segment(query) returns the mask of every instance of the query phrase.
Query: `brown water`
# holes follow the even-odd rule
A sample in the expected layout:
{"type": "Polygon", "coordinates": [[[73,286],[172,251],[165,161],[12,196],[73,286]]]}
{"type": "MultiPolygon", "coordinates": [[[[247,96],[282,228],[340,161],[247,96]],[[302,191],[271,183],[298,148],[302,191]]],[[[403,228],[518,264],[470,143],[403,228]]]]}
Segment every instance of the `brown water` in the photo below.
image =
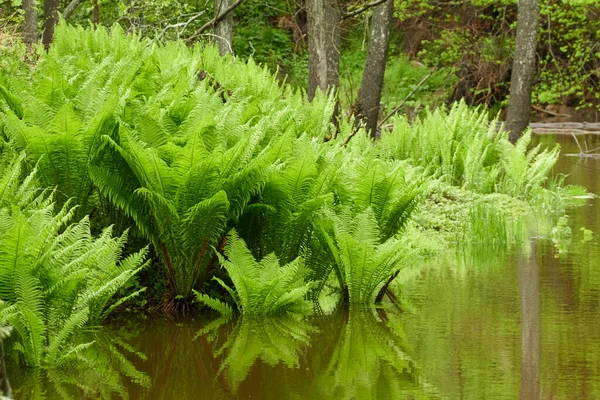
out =
{"type": "MultiPolygon", "coordinates": [[[[145,354],[140,358],[130,355],[131,365],[110,350],[104,380],[97,383],[98,387],[110,386],[134,399],[429,399],[600,399],[600,240],[599,200],[594,199],[572,212],[570,223],[573,233],[571,241],[558,248],[550,238],[535,238],[513,254],[495,255],[481,251],[424,265],[417,276],[402,282],[402,297],[406,305],[405,312],[360,310],[309,319],[273,318],[243,318],[221,324],[195,321],[178,324],[164,320],[135,323],[112,332],[106,341],[122,353],[134,349],[145,354]],[[132,366],[146,374],[134,383],[122,375],[136,375],[132,366]],[[582,225],[596,234],[591,241],[583,242],[582,225]]],[[[599,192],[600,160],[562,157],[555,172],[568,173],[567,183],[581,184],[593,192],[599,192]]],[[[28,387],[17,394],[17,398],[36,398],[46,389],[46,398],[63,398],[48,381],[61,379],[13,376],[13,387],[28,387]]],[[[567,154],[579,152],[570,137],[545,136],[537,139],[549,145],[558,140],[567,154]]],[[[600,146],[600,136],[586,137],[589,148],[600,146]]],[[[85,391],[71,391],[75,398],[85,397],[85,391]]],[[[78,383],[88,382],[82,372],[78,383]]],[[[89,384],[89,394],[99,388],[89,384]]]]}

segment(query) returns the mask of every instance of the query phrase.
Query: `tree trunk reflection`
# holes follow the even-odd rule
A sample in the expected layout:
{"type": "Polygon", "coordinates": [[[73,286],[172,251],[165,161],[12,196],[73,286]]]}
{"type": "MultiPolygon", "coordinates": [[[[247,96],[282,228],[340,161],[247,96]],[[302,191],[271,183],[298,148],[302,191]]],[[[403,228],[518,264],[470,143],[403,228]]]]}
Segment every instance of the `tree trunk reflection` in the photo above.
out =
{"type": "Polygon", "coordinates": [[[540,341],[541,331],[539,274],[536,256],[536,241],[532,240],[530,257],[521,257],[519,264],[520,301],[521,309],[521,373],[520,400],[536,400],[540,398],[540,354],[541,350],[540,341]]]}

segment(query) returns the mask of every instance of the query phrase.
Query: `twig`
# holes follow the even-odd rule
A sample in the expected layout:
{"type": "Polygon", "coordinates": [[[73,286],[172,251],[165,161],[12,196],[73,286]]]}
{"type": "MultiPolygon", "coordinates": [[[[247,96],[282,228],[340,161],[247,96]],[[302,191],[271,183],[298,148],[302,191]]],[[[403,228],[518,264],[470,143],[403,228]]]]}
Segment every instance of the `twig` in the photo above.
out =
{"type": "Polygon", "coordinates": [[[196,13],[188,20],[184,22],[180,22],[175,24],[170,24],[165,27],[158,36],[157,40],[159,40],[166,34],[167,30],[182,27],[181,31],[178,32],[178,37],[180,37],[183,33],[189,24],[195,20],[196,19],[205,14],[205,11],[201,11],[197,13],[196,13]]]}
{"type": "Polygon", "coordinates": [[[435,67],[430,70],[430,71],[418,84],[402,101],[399,105],[398,105],[379,123],[377,127],[379,128],[401,108],[406,102],[432,75],[436,69],[435,67]]]}
{"type": "Polygon", "coordinates": [[[580,145],[580,144],[577,138],[573,132],[571,132],[571,134],[575,141],[577,145],[580,150],[580,155],[583,155],[585,153],[580,145]]]}
{"type": "Polygon", "coordinates": [[[360,121],[356,124],[355,124],[353,129],[346,139],[344,141],[340,146],[341,147],[345,147],[355,135],[359,132],[362,127],[362,125],[360,121]]]}
{"type": "Polygon", "coordinates": [[[227,15],[241,4],[245,0],[238,0],[230,6],[224,10],[216,17],[211,20],[198,29],[193,35],[189,37],[186,41],[189,42],[198,37],[206,30],[212,27],[219,22],[224,19],[227,15]]]}
{"type": "MultiPolygon", "coordinates": [[[[366,11],[371,8],[375,7],[386,2],[387,0],[377,0],[370,3],[369,3],[355,10],[348,13],[346,13],[342,15],[342,20],[348,19],[360,14],[366,11]]],[[[393,0],[388,0],[391,1],[393,0]]]]}

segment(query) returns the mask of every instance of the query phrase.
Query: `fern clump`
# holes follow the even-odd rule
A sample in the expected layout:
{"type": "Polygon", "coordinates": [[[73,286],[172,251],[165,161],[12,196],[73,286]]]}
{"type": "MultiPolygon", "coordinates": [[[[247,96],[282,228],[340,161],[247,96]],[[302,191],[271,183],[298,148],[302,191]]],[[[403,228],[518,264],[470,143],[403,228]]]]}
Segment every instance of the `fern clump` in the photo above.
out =
{"type": "MultiPolygon", "coordinates": [[[[281,313],[308,313],[311,309],[311,303],[305,299],[313,284],[307,280],[309,271],[305,267],[302,259],[298,258],[287,264],[281,266],[276,256],[271,254],[257,262],[243,240],[233,231],[227,237],[228,244],[225,250],[225,256],[219,255],[219,260],[227,272],[233,284],[232,288],[217,277],[218,282],[230,293],[239,311],[245,314],[266,315],[281,313]]],[[[231,313],[230,308],[207,296],[196,292],[197,299],[218,311],[225,313],[231,313]]]]}
{"type": "Polygon", "coordinates": [[[471,109],[463,102],[454,104],[448,112],[437,110],[428,114],[422,119],[411,125],[405,117],[396,117],[393,130],[382,138],[382,155],[396,159],[410,159],[412,163],[428,168],[434,175],[455,186],[482,194],[493,193],[502,193],[528,200],[534,189],[542,187],[551,169],[557,161],[560,147],[558,145],[552,150],[541,150],[541,144],[528,151],[528,146],[531,141],[531,131],[526,132],[514,146],[509,142],[507,133],[500,127],[497,119],[489,121],[487,113],[471,109]]]}
{"type": "Polygon", "coordinates": [[[336,215],[328,212],[329,224],[324,224],[319,233],[320,241],[327,248],[334,272],[346,302],[353,304],[368,306],[381,301],[389,285],[414,254],[406,238],[392,237],[382,240],[382,233],[374,213],[370,207],[363,212],[357,215],[347,212],[336,215]]]}
{"type": "Polygon", "coordinates": [[[21,353],[26,365],[32,367],[56,368],[82,359],[91,342],[81,342],[81,333],[91,327],[98,326],[122,300],[112,298],[123,285],[144,266],[147,249],[121,259],[121,254],[125,245],[127,233],[113,239],[109,227],[97,238],[91,236],[88,217],[76,223],[69,223],[75,211],[67,203],[58,213],[54,212],[53,193],[39,190],[34,176],[35,170],[21,182],[20,178],[24,155],[21,155],[4,170],[0,182],[0,299],[7,304],[0,312],[0,320],[14,327],[13,348],[21,353]]]}

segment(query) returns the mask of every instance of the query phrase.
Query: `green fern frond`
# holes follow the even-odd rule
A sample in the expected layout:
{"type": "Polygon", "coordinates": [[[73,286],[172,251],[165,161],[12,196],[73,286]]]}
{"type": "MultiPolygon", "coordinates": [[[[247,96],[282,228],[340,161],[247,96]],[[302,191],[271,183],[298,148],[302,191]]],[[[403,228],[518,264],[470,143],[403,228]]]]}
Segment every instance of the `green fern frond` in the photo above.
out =
{"type": "Polygon", "coordinates": [[[196,291],[194,291],[196,298],[199,302],[204,304],[214,310],[218,312],[224,316],[232,316],[233,311],[230,305],[222,302],[219,300],[210,297],[205,294],[202,294],[196,291]]]}

